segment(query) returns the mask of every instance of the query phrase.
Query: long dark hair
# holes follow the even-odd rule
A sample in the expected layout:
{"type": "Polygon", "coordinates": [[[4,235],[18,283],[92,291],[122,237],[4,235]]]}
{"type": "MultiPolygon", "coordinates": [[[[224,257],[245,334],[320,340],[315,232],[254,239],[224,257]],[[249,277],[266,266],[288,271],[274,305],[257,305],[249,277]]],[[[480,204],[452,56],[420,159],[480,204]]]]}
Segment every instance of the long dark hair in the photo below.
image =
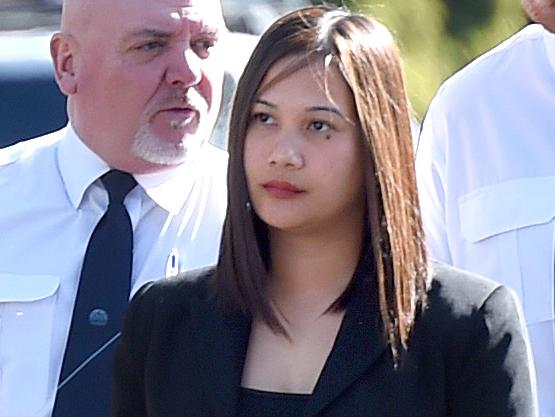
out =
{"type": "Polygon", "coordinates": [[[237,309],[252,317],[258,316],[274,331],[287,334],[268,296],[268,272],[271,266],[267,227],[251,209],[243,161],[244,144],[252,107],[263,78],[272,65],[285,56],[299,56],[288,73],[304,66],[315,57],[321,57],[336,64],[353,94],[361,136],[366,151],[364,157],[366,176],[367,214],[367,232],[376,267],[381,315],[386,336],[394,355],[407,344],[416,315],[425,302],[428,279],[428,270],[415,179],[410,124],[410,113],[404,85],[401,60],[396,46],[387,28],[371,18],[326,6],[314,6],[292,12],[279,19],[263,34],[239,81],[231,114],[229,140],[228,209],[223,231],[221,255],[215,279],[216,297],[223,305],[237,309]]]}

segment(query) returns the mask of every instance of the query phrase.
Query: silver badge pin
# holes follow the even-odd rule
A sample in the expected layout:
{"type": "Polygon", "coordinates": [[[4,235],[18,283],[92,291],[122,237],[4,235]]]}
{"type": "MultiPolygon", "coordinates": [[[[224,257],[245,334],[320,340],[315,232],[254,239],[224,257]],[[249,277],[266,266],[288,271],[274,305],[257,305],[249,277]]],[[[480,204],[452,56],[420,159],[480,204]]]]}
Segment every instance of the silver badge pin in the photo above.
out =
{"type": "Polygon", "coordinates": [[[179,272],[179,256],[177,248],[173,248],[170,253],[167,260],[165,277],[168,278],[172,277],[178,274],[179,272]]]}

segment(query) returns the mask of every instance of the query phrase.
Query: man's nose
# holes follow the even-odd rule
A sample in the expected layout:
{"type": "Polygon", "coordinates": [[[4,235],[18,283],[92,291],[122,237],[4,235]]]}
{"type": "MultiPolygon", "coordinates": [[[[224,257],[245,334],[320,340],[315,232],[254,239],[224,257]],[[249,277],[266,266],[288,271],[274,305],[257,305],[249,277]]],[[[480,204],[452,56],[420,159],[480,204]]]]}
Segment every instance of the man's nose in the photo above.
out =
{"type": "Polygon", "coordinates": [[[188,87],[196,85],[200,83],[202,76],[201,63],[202,59],[190,48],[184,50],[182,49],[172,54],[170,62],[166,71],[166,81],[172,85],[181,85],[185,87],[188,87]]]}

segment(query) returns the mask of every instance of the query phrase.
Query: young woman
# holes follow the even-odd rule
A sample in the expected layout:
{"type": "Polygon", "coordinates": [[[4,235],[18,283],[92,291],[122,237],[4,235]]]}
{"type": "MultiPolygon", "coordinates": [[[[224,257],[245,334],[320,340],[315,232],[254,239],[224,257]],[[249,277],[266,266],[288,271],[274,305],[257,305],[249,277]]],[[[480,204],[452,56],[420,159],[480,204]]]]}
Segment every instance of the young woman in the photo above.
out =
{"type": "Polygon", "coordinates": [[[218,266],[144,287],[132,301],[116,358],[114,415],[123,417],[230,416],[296,416],[463,417],[536,416],[536,410],[527,342],[512,292],[494,282],[428,262],[424,246],[414,175],[409,113],[398,52],[387,29],[370,18],[324,7],[311,7],[285,15],[264,33],[239,83],[232,112],[230,130],[229,203],[218,266]]]}

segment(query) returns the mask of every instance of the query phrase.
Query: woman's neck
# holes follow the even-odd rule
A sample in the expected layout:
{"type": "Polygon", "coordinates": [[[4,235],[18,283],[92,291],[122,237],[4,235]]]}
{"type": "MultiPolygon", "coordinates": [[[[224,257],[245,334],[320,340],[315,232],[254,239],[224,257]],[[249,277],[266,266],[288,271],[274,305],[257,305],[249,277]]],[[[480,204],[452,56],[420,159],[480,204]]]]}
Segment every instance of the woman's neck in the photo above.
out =
{"type": "Polygon", "coordinates": [[[272,263],[271,278],[271,293],[276,306],[284,313],[295,306],[309,306],[323,313],[343,292],[349,283],[356,268],[360,256],[363,237],[363,228],[359,227],[350,233],[344,229],[341,233],[329,235],[320,234],[308,236],[274,230],[270,231],[270,242],[272,263]]]}

